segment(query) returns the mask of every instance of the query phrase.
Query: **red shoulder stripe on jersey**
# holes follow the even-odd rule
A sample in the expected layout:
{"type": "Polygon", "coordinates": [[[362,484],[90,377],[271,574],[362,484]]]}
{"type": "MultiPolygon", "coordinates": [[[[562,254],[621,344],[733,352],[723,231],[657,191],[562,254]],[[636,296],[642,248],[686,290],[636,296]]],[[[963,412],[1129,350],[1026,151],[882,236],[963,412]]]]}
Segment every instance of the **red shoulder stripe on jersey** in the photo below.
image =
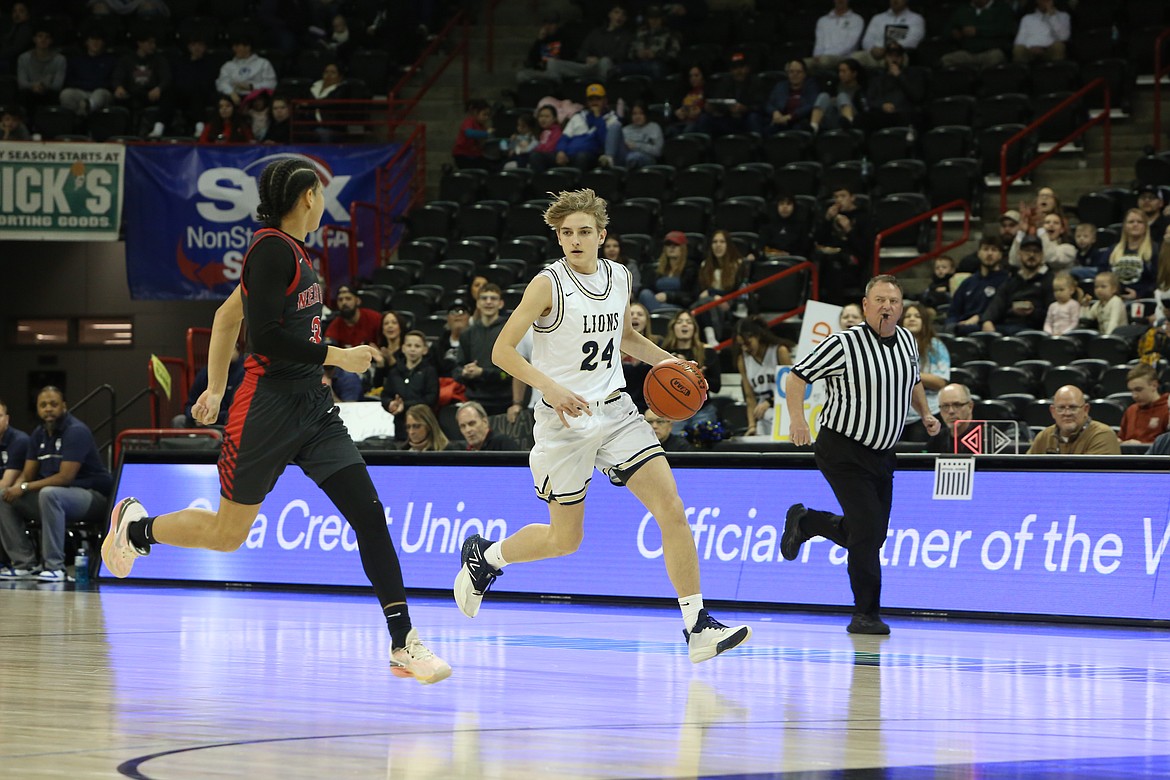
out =
{"type": "Polygon", "coordinates": [[[295,265],[295,272],[293,280],[285,291],[285,295],[291,294],[298,286],[301,273],[300,261],[304,259],[308,263],[308,257],[300,245],[280,230],[273,228],[262,228],[253,234],[253,240],[246,253],[241,271],[241,286],[245,295],[249,294],[243,282],[243,270],[252,251],[262,238],[273,236],[279,238],[285,242],[293,252],[295,265]]]}

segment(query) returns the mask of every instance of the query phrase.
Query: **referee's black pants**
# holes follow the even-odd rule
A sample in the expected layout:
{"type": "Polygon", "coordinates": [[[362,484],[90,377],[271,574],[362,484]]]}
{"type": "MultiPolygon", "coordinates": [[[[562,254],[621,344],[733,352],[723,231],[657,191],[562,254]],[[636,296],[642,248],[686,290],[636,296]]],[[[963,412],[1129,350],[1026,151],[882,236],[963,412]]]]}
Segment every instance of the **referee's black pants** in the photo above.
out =
{"type": "Polygon", "coordinates": [[[824,537],[848,550],[848,572],[855,601],[855,614],[877,617],[880,611],[881,569],[879,552],[886,538],[892,504],[893,476],[896,460],[894,450],[874,450],[834,431],[822,427],[813,447],[816,464],[832,489],[844,513],[840,515],[809,508],[801,523],[801,528],[806,534],[824,537]]]}

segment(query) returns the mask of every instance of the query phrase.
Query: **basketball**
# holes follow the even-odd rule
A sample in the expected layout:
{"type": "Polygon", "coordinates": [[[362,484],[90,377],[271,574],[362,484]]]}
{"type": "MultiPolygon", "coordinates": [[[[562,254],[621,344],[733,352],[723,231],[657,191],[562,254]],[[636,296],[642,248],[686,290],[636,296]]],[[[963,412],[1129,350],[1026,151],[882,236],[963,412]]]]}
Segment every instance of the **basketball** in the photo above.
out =
{"type": "Polygon", "coordinates": [[[688,420],[705,404],[707,396],[707,382],[689,363],[673,358],[662,361],[651,368],[644,381],[643,392],[648,406],[660,417],[676,421],[688,420]]]}

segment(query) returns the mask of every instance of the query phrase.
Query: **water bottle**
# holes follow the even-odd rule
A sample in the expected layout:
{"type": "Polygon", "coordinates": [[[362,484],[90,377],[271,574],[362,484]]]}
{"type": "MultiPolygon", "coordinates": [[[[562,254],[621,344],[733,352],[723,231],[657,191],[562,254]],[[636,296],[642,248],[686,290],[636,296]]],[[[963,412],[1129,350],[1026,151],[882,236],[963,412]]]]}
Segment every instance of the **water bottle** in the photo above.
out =
{"type": "Polygon", "coordinates": [[[89,568],[89,558],[85,546],[80,546],[78,550],[74,563],[75,570],[74,575],[75,583],[78,588],[88,588],[90,583],[89,568]]]}

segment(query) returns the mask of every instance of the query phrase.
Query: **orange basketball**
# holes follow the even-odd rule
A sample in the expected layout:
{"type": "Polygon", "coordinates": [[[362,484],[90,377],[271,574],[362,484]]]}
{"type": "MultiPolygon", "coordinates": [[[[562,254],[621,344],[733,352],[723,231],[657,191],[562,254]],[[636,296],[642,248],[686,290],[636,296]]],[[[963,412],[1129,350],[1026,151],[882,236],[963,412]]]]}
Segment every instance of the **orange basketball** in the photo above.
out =
{"type": "Polygon", "coordinates": [[[653,366],[645,378],[643,389],[645,399],[649,407],[660,417],[676,421],[688,420],[703,406],[707,397],[707,382],[689,363],[676,359],[667,359],[653,366]]]}

